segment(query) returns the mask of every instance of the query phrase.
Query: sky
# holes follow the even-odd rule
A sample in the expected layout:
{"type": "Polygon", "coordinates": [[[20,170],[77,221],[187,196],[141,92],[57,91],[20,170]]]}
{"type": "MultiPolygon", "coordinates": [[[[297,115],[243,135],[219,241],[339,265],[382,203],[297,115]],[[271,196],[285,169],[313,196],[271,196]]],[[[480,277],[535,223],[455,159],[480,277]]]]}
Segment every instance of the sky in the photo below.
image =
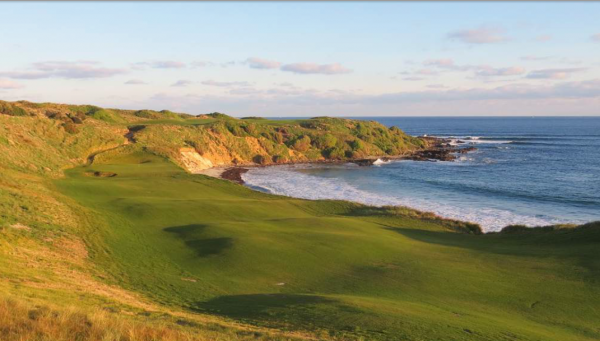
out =
{"type": "Polygon", "coordinates": [[[600,2],[241,2],[0,2],[0,99],[99,105],[112,108],[169,110],[194,114],[222,112],[235,116],[502,116],[600,116],[600,2]]]}

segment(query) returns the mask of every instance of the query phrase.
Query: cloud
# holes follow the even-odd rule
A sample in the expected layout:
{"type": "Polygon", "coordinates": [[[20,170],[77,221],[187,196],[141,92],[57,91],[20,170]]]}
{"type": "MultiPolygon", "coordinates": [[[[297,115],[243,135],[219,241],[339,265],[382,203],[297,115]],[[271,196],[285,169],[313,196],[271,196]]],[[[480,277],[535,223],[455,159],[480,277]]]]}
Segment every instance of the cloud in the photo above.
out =
{"type": "Polygon", "coordinates": [[[453,101],[473,101],[496,100],[521,100],[544,99],[569,99],[592,98],[600,97],[600,79],[586,81],[561,83],[556,85],[542,87],[530,85],[515,84],[492,88],[450,89],[452,90],[438,91],[405,92],[385,94],[371,97],[368,101],[373,102],[381,101],[393,103],[406,102],[419,102],[436,101],[440,102],[453,101]]]}
{"type": "Polygon", "coordinates": [[[430,84],[425,86],[428,88],[433,89],[441,89],[446,88],[448,87],[442,84],[430,84]]]}
{"type": "Polygon", "coordinates": [[[226,68],[231,66],[235,66],[238,62],[234,61],[227,61],[229,62],[224,62],[220,64],[221,67],[226,68]]]}
{"type": "Polygon", "coordinates": [[[484,44],[497,43],[504,42],[509,40],[504,34],[503,30],[498,28],[480,27],[481,28],[462,30],[456,31],[449,33],[447,37],[453,40],[458,40],[470,44],[484,44]]]}
{"type": "Polygon", "coordinates": [[[565,68],[561,69],[548,69],[536,70],[529,73],[526,77],[532,79],[564,79],[568,78],[571,74],[579,72],[586,70],[586,68],[565,68]]]}
{"type": "Polygon", "coordinates": [[[293,84],[289,82],[281,82],[283,83],[279,83],[276,85],[283,87],[292,88],[296,88],[298,87],[293,84]]]}
{"type": "Polygon", "coordinates": [[[596,42],[600,42],[600,33],[596,34],[595,34],[590,37],[591,40],[596,42]]]}
{"type": "MultiPolygon", "coordinates": [[[[433,67],[440,69],[459,71],[464,71],[469,70],[473,68],[473,66],[467,65],[462,65],[462,66],[455,64],[454,60],[452,59],[447,58],[445,59],[441,59],[427,60],[423,62],[423,65],[433,67]]],[[[437,72],[433,73],[430,74],[437,74],[437,72]]]]}
{"type": "Polygon", "coordinates": [[[483,112],[489,115],[597,115],[600,101],[600,78],[581,82],[565,81],[533,84],[529,83],[476,86],[467,88],[443,87],[432,86],[420,91],[401,90],[394,92],[371,95],[358,90],[342,92],[302,88],[292,92],[277,85],[267,89],[244,89],[235,94],[228,92],[217,94],[203,94],[196,91],[185,93],[164,93],[136,100],[129,98],[124,99],[120,102],[111,100],[112,105],[130,108],[144,107],[156,109],[168,108],[174,111],[185,112],[193,114],[216,111],[229,113],[235,116],[281,116],[283,112],[287,116],[368,116],[375,112],[380,116],[414,115],[415,113],[426,116],[460,115],[477,116],[483,112]]]}
{"type": "Polygon", "coordinates": [[[208,80],[202,82],[203,85],[221,87],[245,87],[250,86],[250,83],[246,82],[224,82],[212,80],[208,80]]]}
{"type": "Polygon", "coordinates": [[[251,95],[248,99],[255,101],[268,101],[269,103],[290,102],[316,105],[327,104],[358,104],[370,106],[385,104],[416,103],[432,103],[462,101],[469,101],[476,102],[494,100],[512,101],[517,100],[542,100],[600,98],[600,79],[582,81],[580,82],[565,82],[552,85],[542,86],[527,84],[512,84],[489,88],[485,87],[476,87],[463,89],[449,88],[439,84],[434,84],[426,86],[432,90],[398,92],[375,95],[363,95],[353,92],[337,90],[319,91],[321,90],[307,89],[287,90],[279,88],[260,90],[249,87],[241,88],[228,93],[238,96],[226,97],[233,101],[239,100],[241,96],[251,95]]]}
{"type": "Polygon", "coordinates": [[[423,64],[427,66],[433,66],[441,68],[455,68],[456,66],[453,60],[451,59],[438,59],[434,60],[426,60],[423,64]]]}
{"type": "Polygon", "coordinates": [[[280,67],[282,63],[275,61],[269,60],[253,57],[247,59],[244,63],[249,64],[247,65],[251,68],[258,69],[276,69],[280,67]]]}
{"type": "Polygon", "coordinates": [[[429,69],[420,69],[414,72],[414,73],[418,75],[428,76],[437,75],[439,74],[439,72],[435,70],[429,69]]]}
{"type": "Polygon", "coordinates": [[[144,105],[148,107],[165,108],[191,113],[216,111],[225,112],[241,116],[258,115],[279,115],[283,112],[290,116],[341,115],[353,115],[362,116],[375,110],[381,115],[404,115],[418,113],[425,115],[479,115],[483,112],[498,115],[510,113],[514,115],[567,115],[571,114],[590,115],[597,114],[597,108],[600,101],[600,79],[581,82],[564,82],[551,85],[514,84],[495,87],[447,88],[432,84],[426,91],[409,91],[369,95],[356,92],[341,92],[321,91],[313,89],[300,89],[296,91],[289,91],[280,87],[262,90],[246,88],[220,95],[214,95],[191,93],[178,95],[170,94],[158,94],[144,101],[144,105]]]}
{"type": "Polygon", "coordinates": [[[148,84],[148,83],[142,80],[136,79],[132,79],[127,81],[123,84],[130,85],[143,85],[148,84]]]}
{"type": "Polygon", "coordinates": [[[237,87],[229,90],[229,93],[233,95],[255,95],[263,93],[263,92],[254,88],[250,87],[237,87]]]}
{"type": "Polygon", "coordinates": [[[537,61],[548,60],[552,58],[553,57],[543,56],[535,56],[530,55],[526,56],[523,56],[519,59],[526,61],[537,61]]]}
{"type": "MultiPolygon", "coordinates": [[[[451,59],[437,59],[433,60],[427,60],[423,62],[423,65],[433,67],[444,70],[461,71],[473,71],[476,76],[483,77],[506,76],[511,76],[524,74],[526,71],[520,67],[511,67],[497,68],[487,65],[458,65],[451,59]]],[[[426,75],[435,75],[439,72],[429,69],[423,69],[415,72],[415,74],[426,75]]]]}
{"type": "Polygon", "coordinates": [[[535,36],[535,40],[539,42],[545,42],[549,41],[553,39],[553,36],[551,35],[540,35],[536,37],[535,36]]]}
{"type": "Polygon", "coordinates": [[[134,67],[141,68],[148,67],[156,69],[178,69],[185,68],[186,64],[182,62],[176,61],[166,60],[162,60],[164,61],[159,61],[139,62],[134,64],[134,67]]]}
{"type": "Polygon", "coordinates": [[[403,78],[403,80],[410,81],[420,81],[425,79],[426,78],[418,77],[407,77],[403,78]]]}
{"type": "Polygon", "coordinates": [[[521,57],[521,60],[528,61],[536,61],[553,60],[556,62],[563,64],[577,65],[583,63],[579,60],[573,60],[565,57],[561,58],[554,56],[536,56],[528,55],[530,56],[525,56],[521,57]]]}
{"type": "MultiPolygon", "coordinates": [[[[441,59],[427,60],[423,62],[423,65],[433,67],[440,69],[450,70],[457,71],[464,71],[471,70],[478,67],[470,65],[457,65],[453,59],[445,58],[447,59],[441,59]]],[[[431,73],[434,74],[436,73],[431,73]]]]}
{"type": "Polygon", "coordinates": [[[105,78],[120,74],[128,72],[123,69],[107,68],[99,66],[99,62],[89,61],[79,61],[75,62],[63,61],[45,61],[31,64],[30,71],[4,72],[0,72],[1,77],[17,79],[33,79],[56,78],[74,79],[105,78]]]}
{"type": "Polygon", "coordinates": [[[572,60],[568,58],[564,57],[559,60],[560,63],[573,65],[577,65],[582,64],[582,61],[578,60],[572,60]]]}
{"type": "Polygon", "coordinates": [[[0,89],[15,89],[22,88],[22,85],[16,82],[10,80],[4,79],[0,79],[0,89]]]}
{"type": "Polygon", "coordinates": [[[170,86],[173,87],[186,87],[192,84],[193,84],[193,82],[189,80],[179,80],[177,81],[170,86]]]}
{"type": "Polygon", "coordinates": [[[524,68],[518,67],[495,68],[490,66],[479,66],[475,73],[478,76],[484,77],[503,76],[511,76],[522,75],[527,71],[524,68]]]}
{"type": "Polygon", "coordinates": [[[206,61],[195,61],[189,64],[192,66],[190,67],[195,68],[199,68],[206,67],[215,66],[215,63],[206,61]]]}
{"type": "Polygon", "coordinates": [[[294,63],[283,65],[281,68],[282,71],[291,72],[301,74],[324,74],[329,75],[350,73],[352,70],[345,67],[338,63],[330,64],[321,64],[323,65],[312,63],[294,63]]]}
{"type": "Polygon", "coordinates": [[[52,75],[48,73],[40,72],[34,72],[30,71],[20,72],[16,71],[18,72],[0,72],[0,77],[3,77],[15,79],[41,79],[48,78],[52,77],[52,75]]]}

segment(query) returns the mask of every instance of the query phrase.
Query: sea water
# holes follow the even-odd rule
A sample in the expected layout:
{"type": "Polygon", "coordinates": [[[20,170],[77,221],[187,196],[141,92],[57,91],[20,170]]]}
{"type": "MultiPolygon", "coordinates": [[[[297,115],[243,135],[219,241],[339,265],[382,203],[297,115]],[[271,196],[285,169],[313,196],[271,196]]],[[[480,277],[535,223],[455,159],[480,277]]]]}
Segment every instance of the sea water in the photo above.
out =
{"type": "Polygon", "coordinates": [[[279,166],[252,169],[242,176],[247,185],[272,193],[308,199],[342,199],[374,205],[401,205],[432,212],[444,217],[479,223],[485,231],[496,231],[507,225],[516,224],[535,226],[563,223],[583,223],[600,219],[600,117],[384,117],[368,118],[359,119],[375,120],[387,126],[397,126],[410,135],[425,135],[451,138],[456,145],[475,146],[477,151],[461,155],[455,162],[440,162],[404,161],[378,162],[372,167],[362,167],[352,164],[326,165],[322,164],[279,166]]]}

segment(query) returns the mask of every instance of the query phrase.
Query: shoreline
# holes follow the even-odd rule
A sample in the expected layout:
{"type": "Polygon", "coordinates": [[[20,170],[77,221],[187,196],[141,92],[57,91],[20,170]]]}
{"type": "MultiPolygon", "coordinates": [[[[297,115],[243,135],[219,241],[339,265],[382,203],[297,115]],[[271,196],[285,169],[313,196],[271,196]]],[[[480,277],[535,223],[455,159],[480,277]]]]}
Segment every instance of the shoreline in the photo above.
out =
{"type": "Polygon", "coordinates": [[[324,164],[343,164],[352,163],[362,167],[374,166],[378,160],[384,162],[405,160],[412,161],[421,161],[434,162],[441,161],[452,162],[456,160],[458,154],[464,154],[478,150],[472,145],[455,146],[450,144],[450,139],[425,136],[418,136],[432,144],[427,148],[416,150],[408,154],[398,155],[371,156],[362,158],[348,159],[330,159],[310,160],[298,162],[289,162],[265,164],[246,164],[217,166],[195,172],[195,174],[201,174],[235,182],[239,184],[244,184],[241,174],[246,173],[251,168],[258,168],[278,166],[324,164]]]}
{"type": "MultiPolygon", "coordinates": [[[[440,219],[476,225],[480,228],[480,234],[492,234],[499,233],[520,231],[524,229],[527,231],[532,230],[541,231],[576,228],[580,226],[592,224],[597,220],[574,222],[570,221],[558,222],[554,223],[550,222],[543,224],[530,224],[518,222],[507,222],[500,227],[491,229],[483,225],[479,222],[466,220],[452,215],[448,216],[441,213],[430,210],[403,204],[375,205],[353,200],[343,199],[338,199],[353,203],[363,205],[381,208],[389,206],[408,209],[421,214],[430,214],[440,219]]],[[[364,163],[362,159],[356,160],[321,160],[314,162],[297,162],[263,165],[242,165],[217,167],[209,169],[199,174],[206,175],[233,182],[244,186],[252,190],[262,192],[244,182],[242,175],[252,169],[282,166],[300,166],[304,165],[308,166],[317,164],[330,165],[354,164],[360,167],[372,166],[376,160],[396,161],[409,161],[414,160],[410,157],[399,156],[401,157],[387,157],[368,159],[369,163],[364,163]]],[[[284,195],[296,198],[303,198],[297,196],[289,195],[284,195]]],[[[318,198],[306,200],[323,200],[318,198]]]]}

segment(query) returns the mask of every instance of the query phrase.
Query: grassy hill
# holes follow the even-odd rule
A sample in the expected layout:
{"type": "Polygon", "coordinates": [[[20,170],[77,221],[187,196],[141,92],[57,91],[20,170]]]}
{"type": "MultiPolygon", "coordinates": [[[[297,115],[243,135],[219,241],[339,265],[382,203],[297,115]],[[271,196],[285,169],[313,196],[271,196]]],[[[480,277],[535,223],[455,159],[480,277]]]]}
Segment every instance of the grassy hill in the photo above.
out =
{"type": "Polygon", "coordinates": [[[324,118],[284,122],[253,118],[238,120],[216,114],[198,118],[174,113],[109,110],[106,114],[52,104],[7,103],[2,110],[20,115],[0,114],[0,280],[0,338],[9,340],[36,339],[152,340],[323,339],[406,340],[598,340],[600,312],[600,227],[597,223],[578,227],[535,229],[509,228],[505,233],[479,234],[476,226],[402,208],[375,208],[346,202],[301,200],[255,192],[227,181],[191,174],[181,167],[180,148],[191,148],[216,163],[222,155],[224,161],[245,163],[260,155],[273,163],[273,149],[264,148],[269,141],[296,160],[329,158],[328,148],[344,148],[344,154],[359,140],[365,155],[394,154],[421,147],[421,142],[395,130],[364,122],[324,118]],[[261,154],[243,149],[256,141],[263,141],[261,154]],[[62,119],[47,116],[47,108],[63,112],[62,119]],[[335,138],[335,143],[317,145],[317,139],[329,140],[328,134],[335,138]],[[64,128],[69,119],[76,127],[76,133],[64,128]],[[284,135],[280,145],[275,135],[262,135],[275,132],[284,135]],[[79,124],[70,118],[83,111],[79,124]],[[246,132],[248,122],[254,124],[253,133],[246,132]]]}
{"type": "Polygon", "coordinates": [[[42,133],[55,144],[62,143],[60,152],[70,152],[81,157],[87,151],[80,149],[87,147],[88,157],[98,150],[106,150],[109,141],[115,146],[129,142],[136,142],[150,153],[167,157],[172,161],[192,171],[208,167],[238,164],[266,164],[359,158],[374,156],[393,156],[405,154],[425,146],[426,141],[407,135],[395,127],[389,129],[379,123],[326,117],[298,120],[269,120],[257,118],[238,119],[219,113],[195,116],[167,111],[106,109],[88,105],[78,106],[43,103],[17,102],[0,102],[0,113],[5,121],[24,126],[39,124],[56,131],[51,134],[39,131],[35,137],[42,133]]]}

